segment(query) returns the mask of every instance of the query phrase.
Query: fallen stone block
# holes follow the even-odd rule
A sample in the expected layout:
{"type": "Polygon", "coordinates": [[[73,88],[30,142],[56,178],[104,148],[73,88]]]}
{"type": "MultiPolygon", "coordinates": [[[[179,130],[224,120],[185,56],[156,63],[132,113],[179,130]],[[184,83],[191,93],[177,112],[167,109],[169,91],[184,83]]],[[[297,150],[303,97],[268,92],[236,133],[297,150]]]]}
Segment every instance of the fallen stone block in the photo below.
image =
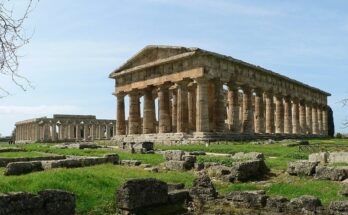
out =
{"type": "Polygon", "coordinates": [[[128,181],[119,188],[116,193],[117,198],[117,205],[120,209],[129,211],[133,211],[140,210],[147,207],[159,205],[164,204],[168,202],[168,188],[166,183],[155,179],[136,179],[128,181]]]}
{"type": "Polygon", "coordinates": [[[318,164],[320,162],[312,162],[305,160],[299,160],[297,161],[292,161],[288,163],[288,167],[287,172],[291,175],[297,175],[310,176],[314,174],[315,172],[315,168],[318,164]]]}
{"type": "Polygon", "coordinates": [[[103,156],[106,158],[106,162],[114,164],[119,164],[119,162],[120,160],[118,155],[116,154],[107,154],[103,156]]]}
{"type": "Polygon", "coordinates": [[[57,190],[49,189],[50,190],[45,190],[38,193],[43,200],[44,200],[43,209],[45,212],[45,214],[56,215],[65,214],[69,215],[70,214],[75,214],[76,199],[74,194],[73,193],[61,190],[57,190]]]}
{"type": "Polygon", "coordinates": [[[287,198],[279,196],[275,196],[277,197],[270,197],[267,199],[266,208],[272,211],[277,212],[285,212],[287,209],[287,205],[289,202],[289,200],[287,198]]]}
{"type": "Polygon", "coordinates": [[[16,175],[20,175],[38,171],[42,171],[44,170],[42,166],[41,162],[37,161],[33,161],[31,162],[16,162],[10,163],[7,165],[5,170],[4,173],[5,176],[16,175]]]}
{"type": "Polygon", "coordinates": [[[189,170],[193,168],[194,167],[194,163],[192,163],[189,161],[180,161],[174,160],[170,160],[166,162],[165,161],[165,166],[168,170],[181,171],[189,170]]]}
{"type": "Polygon", "coordinates": [[[317,166],[316,169],[315,174],[315,178],[317,179],[328,180],[337,181],[341,181],[347,178],[348,178],[348,167],[345,168],[341,167],[333,167],[321,166],[317,166]]]}
{"type": "Polygon", "coordinates": [[[0,167],[6,167],[6,166],[8,163],[19,162],[38,161],[49,160],[59,160],[66,159],[66,156],[43,156],[39,157],[29,157],[11,158],[0,158],[0,167]]]}
{"type": "Polygon", "coordinates": [[[185,155],[185,152],[181,150],[168,150],[164,152],[164,156],[165,160],[170,161],[170,160],[181,161],[183,160],[183,156],[185,155]]]}
{"type": "Polygon", "coordinates": [[[121,160],[121,165],[132,166],[137,166],[141,165],[141,161],[135,160],[121,160]]]}
{"type": "Polygon", "coordinates": [[[303,196],[297,198],[291,199],[287,206],[287,211],[292,213],[296,212],[300,213],[301,212],[315,212],[323,209],[321,201],[317,197],[306,195],[303,196]]]}
{"type": "Polygon", "coordinates": [[[266,206],[267,198],[264,191],[233,191],[224,196],[228,200],[232,203],[232,205],[238,208],[245,208],[258,209],[262,208],[266,206]]]}
{"type": "Polygon", "coordinates": [[[331,163],[348,163],[348,152],[330,152],[328,156],[328,162],[331,163]]]}
{"type": "Polygon", "coordinates": [[[319,152],[321,153],[316,153],[310,154],[308,160],[311,162],[318,162],[322,164],[326,164],[328,161],[329,153],[327,152],[319,152]]]}
{"type": "Polygon", "coordinates": [[[184,203],[185,202],[189,199],[189,191],[187,190],[173,190],[175,191],[170,191],[168,194],[168,202],[172,204],[184,203]]]}
{"type": "Polygon", "coordinates": [[[261,178],[265,174],[269,171],[269,170],[263,160],[249,160],[251,161],[237,162],[231,167],[231,169],[230,180],[234,179],[234,181],[244,181],[261,178]]]}
{"type": "Polygon", "coordinates": [[[203,175],[198,178],[197,178],[193,181],[193,185],[190,191],[190,197],[195,200],[202,201],[206,201],[216,199],[218,195],[212,182],[210,178],[206,175],[203,175]]]}
{"type": "Polygon", "coordinates": [[[348,201],[334,201],[332,202],[331,202],[328,208],[328,211],[330,215],[348,215],[348,201]]]}

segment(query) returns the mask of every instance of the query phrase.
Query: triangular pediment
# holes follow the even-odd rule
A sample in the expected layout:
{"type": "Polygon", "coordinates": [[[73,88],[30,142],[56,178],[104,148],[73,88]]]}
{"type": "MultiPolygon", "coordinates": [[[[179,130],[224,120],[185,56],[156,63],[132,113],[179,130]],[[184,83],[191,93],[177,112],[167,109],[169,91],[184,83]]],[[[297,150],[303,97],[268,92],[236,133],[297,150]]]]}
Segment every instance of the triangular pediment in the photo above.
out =
{"type": "Polygon", "coordinates": [[[129,69],[135,67],[149,63],[154,62],[158,60],[165,59],[171,57],[188,52],[192,52],[196,48],[190,48],[175,46],[167,46],[149,45],[144,48],[139,52],[131,58],[124,64],[119,68],[114,71],[113,73],[117,73],[123,70],[129,69]]]}

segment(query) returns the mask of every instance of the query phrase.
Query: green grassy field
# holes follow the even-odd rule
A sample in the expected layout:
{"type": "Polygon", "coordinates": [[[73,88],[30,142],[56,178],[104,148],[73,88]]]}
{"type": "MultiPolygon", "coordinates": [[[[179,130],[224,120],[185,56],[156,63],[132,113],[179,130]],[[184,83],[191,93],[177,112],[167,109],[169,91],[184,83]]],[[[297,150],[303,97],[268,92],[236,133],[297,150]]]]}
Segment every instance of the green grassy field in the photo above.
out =
{"type": "MultiPolygon", "coordinates": [[[[38,172],[20,176],[3,176],[4,168],[0,168],[0,192],[19,191],[26,191],[35,192],[49,188],[64,189],[75,193],[77,197],[77,212],[80,214],[115,214],[115,190],[125,181],[132,178],[143,178],[154,177],[168,182],[177,183],[184,183],[188,187],[192,186],[192,181],[196,177],[192,171],[184,172],[171,172],[151,173],[139,168],[135,168],[108,164],[84,168],[68,169],[56,169],[42,172],[38,172]]],[[[291,198],[297,197],[301,195],[313,195],[319,197],[325,205],[334,200],[348,199],[341,196],[337,193],[342,189],[342,184],[338,182],[318,180],[315,180],[311,177],[303,177],[289,176],[283,172],[286,170],[288,160],[306,159],[311,152],[307,151],[299,151],[298,147],[286,147],[279,143],[267,145],[255,145],[237,142],[239,143],[230,143],[212,144],[208,147],[199,144],[170,146],[156,145],[156,149],[166,150],[167,149],[181,149],[187,151],[202,151],[219,153],[251,152],[253,151],[265,153],[266,163],[271,170],[271,174],[263,181],[254,181],[243,183],[229,184],[215,181],[214,183],[217,189],[220,193],[224,193],[237,190],[249,190],[262,189],[266,191],[268,195],[279,195],[291,198]]],[[[76,149],[62,149],[52,148],[53,144],[27,144],[14,146],[24,148],[29,152],[0,153],[0,157],[35,156],[40,156],[44,153],[67,155],[92,156],[101,156],[111,153],[118,153],[121,159],[133,159],[140,160],[144,163],[155,165],[162,163],[164,160],[161,154],[133,154],[127,153],[114,149],[86,149],[82,150],[76,149]]],[[[311,140],[310,143],[316,145],[329,145],[330,150],[344,150],[348,149],[348,142],[345,140],[311,140]]],[[[199,162],[218,162],[227,165],[231,165],[234,161],[230,158],[225,157],[203,156],[197,158],[199,162]]],[[[8,147],[9,145],[0,143],[0,147],[8,147]]]]}

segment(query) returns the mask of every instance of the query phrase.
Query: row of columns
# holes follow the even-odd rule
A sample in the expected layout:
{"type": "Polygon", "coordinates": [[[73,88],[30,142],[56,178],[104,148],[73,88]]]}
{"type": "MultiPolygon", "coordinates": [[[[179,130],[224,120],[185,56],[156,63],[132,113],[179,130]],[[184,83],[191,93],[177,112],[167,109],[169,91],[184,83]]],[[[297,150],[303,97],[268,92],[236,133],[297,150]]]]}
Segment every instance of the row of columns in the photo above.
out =
{"type": "Polygon", "coordinates": [[[254,89],[248,86],[238,86],[232,82],[227,83],[228,90],[227,95],[227,102],[225,105],[225,100],[223,86],[223,82],[216,80],[208,80],[204,78],[198,78],[193,81],[185,80],[175,83],[175,85],[168,83],[158,87],[150,86],[144,90],[134,90],[128,93],[129,97],[129,108],[128,131],[125,118],[125,105],[124,98],[127,93],[117,93],[117,110],[116,133],[118,135],[148,133],[156,133],[155,99],[156,95],[158,99],[158,133],[181,132],[208,132],[212,131],[221,132],[228,130],[232,132],[252,134],[250,133],[287,134],[314,134],[327,135],[327,111],[325,106],[310,103],[299,99],[272,93],[272,91],[265,91],[261,89],[254,89]],[[143,116],[141,120],[140,107],[140,97],[144,95],[143,116]],[[242,102],[240,105],[239,98],[240,90],[243,91],[242,102]]]}
{"type": "Polygon", "coordinates": [[[70,124],[48,123],[26,123],[24,124],[16,125],[16,141],[46,141],[69,140],[85,140],[106,139],[110,139],[115,133],[115,124],[70,124]]]}

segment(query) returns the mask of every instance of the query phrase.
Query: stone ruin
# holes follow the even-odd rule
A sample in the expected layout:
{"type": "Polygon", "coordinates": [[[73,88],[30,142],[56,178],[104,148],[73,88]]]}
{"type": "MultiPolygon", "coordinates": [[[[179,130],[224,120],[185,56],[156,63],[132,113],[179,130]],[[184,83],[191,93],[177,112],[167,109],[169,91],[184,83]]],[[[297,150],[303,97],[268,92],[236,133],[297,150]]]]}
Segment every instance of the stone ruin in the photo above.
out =
{"type": "Polygon", "coordinates": [[[114,94],[117,98],[117,109],[116,136],[112,139],[117,142],[135,142],[134,140],[157,142],[161,142],[169,144],[185,140],[196,142],[203,141],[287,138],[318,137],[328,137],[328,111],[327,98],[330,94],[321,90],[302,83],[266,69],[226,56],[197,48],[193,48],[169,46],[147,46],[120,67],[112,72],[109,77],[115,80],[115,90],[114,94]],[[129,119],[125,118],[125,96],[129,97],[129,119]],[[143,109],[141,109],[140,101],[143,97],[143,109]],[[158,122],[155,116],[155,112],[159,113],[158,122]],[[154,105],[157,97],[158,105],[154,105]]]}
{"type": "Polygon", "coordinates": [[[301,160],[289,162],[287,171],[290,175],[309,176],[313,176],[317,179],[329,180],[338,181],[342,181],[348,178],[348,152],[322,152],[310,154],[308,160],[301,160]],[[341,164],[336,166],[333,164],[341,164]]]}
{"type": "Polygon", "coordinates": [[[38,192],[38,194],[23,192],[0,193],[0,215],[75,215],[76,199],[75,195],[72,193],[60,190],[45,190],[38,192]]]}
{"type": "Polygon", "coordinates": [[[220,195],[215,189],[213,184],[207,175],[203,175],[194,180],[192,188],[188,190],[182,189],[168,192],[168,185],[164,182],[154,179],[137,179],[128,181],[116,191],[117,199],[116,205],[120,210],[120,214],[144,214],[152,208],[161,207],[170,204],[181,204],[185,210],[180,213],[173,213],[168,212],[168,214],[185,214],[189,215],[208,214],[224,214],[247,215],[271,215],[282,214],[286,215],[305,214],[332,215],[348,215],[348,201],[334,201],[330,203],[328,207],[323,206],[320,200],[313,196],[306,195],[291,199],[279,196],[268,196],[263,190],[245,191],[236,191],[230,192],[224,195],[220,195]]]}
{"type": "Polygon", "coordinates": [[[120,149],[127,152],[131,153],[135,153],[150,154],[154,153],[154,143],[152,142],[147,141],[143,141],[141,142],[121,142],[119,145],[119,149],[120,149]]]}

